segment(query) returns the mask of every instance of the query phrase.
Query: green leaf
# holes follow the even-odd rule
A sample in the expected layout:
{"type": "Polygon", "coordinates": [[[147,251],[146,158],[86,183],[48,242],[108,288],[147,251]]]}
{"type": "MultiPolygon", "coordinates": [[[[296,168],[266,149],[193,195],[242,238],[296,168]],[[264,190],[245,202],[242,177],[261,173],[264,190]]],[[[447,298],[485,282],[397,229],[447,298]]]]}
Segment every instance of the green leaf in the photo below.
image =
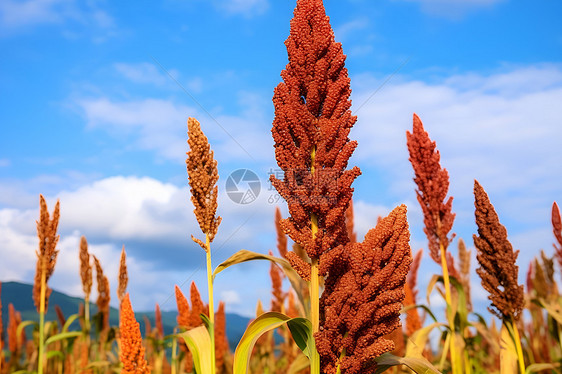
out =
{"type": "Polygon", "coordinates": [[[423,357],[401,357],[395,356],[389,353],[385,353],[375,359],[377,363],[377,367],[376,374],[382,373],[389,368],[393,366],[400,365],[405,365],[416,373],[420,374],[431,373],[441,374],[428,360],[423,357]]]}
{"type": "Polygon", "coordinates": [[[293,362],[292,362],[287,371],[287,374],[295,374],[302,370],[307,369],[310,365],[310,363],[308,357],[302,354],[299,354],[293,362]]]}
{"type": "Polygon", "coordinates": [[[251,354],[254,346],[259,337],[265,333],[274,329],[284,324],[288,324],[290,330],[296,343],[303,352],[308,357],[316,351],[311,330],[312,330],[310,322],[303,318],[291,318],[281,313],[275,312],[268,312],[261,315],[250,324],[246,330],[237,347],[234,355],[233,370],[233,374],[243,374],[248,373],[251,354]]]}
{"type": "Polygon", "coordinates": [[[64,325],[62,329],[62,332],[67,332],[71,324],[80,317],[78,314],[74,314],[70,316],[69,316],[64,325]]]}
{"type": "Polygon", "coordinates": [[[421,357],[428,340],[430,332],[436,327],[447,326],[442,323],[437,322],[422,328],[418,330],[413,334],[409,337],[406,348],[406,356],[411,357],[421,357]]]}
{"type": "Polygon", "coordinates": [[[16,331],[16,335],[17,337],[21,336],[23,330],[28,326],[32,325],[38,328],[38,323],[33,321],[31,321],[27,320],[29,321],[24,321],[20,323],[17,327],[16,331]]]}
{"type": "Polygon", "coordinates": [[[559,363],[536,363],[529,365],[526,369],[526,374],[537,372],[544,370],[554,370],[561,366],[560,365],[559,363]]]}
{"type": "Polygon", "coordinates": [[[437,318],[436,317],[431,310],[430,308],[425,305],[421,304],[416,304],[418,305],[410,305],[406,307],[404,307],[401,311],[401,313],[406,313],[408,310],[416,308],[420,308],[424,310],[434,321],[434,322],[438,322],[437,318]]]}
{"type": "Polygon", "coordinates": [[[312,330],[312,325],[310,321],[304,318],[294,318],[287,321],[287,324],[294,340],[297,345],[305,355],[307,357],[310,359],[315,349],[315,342],[312,330]]]}
{"type": "Polygon", "coordinates": [[[211,360],[211,351],[212,347],[209,333],[205,326],[202,325],[177,335],[184,339],[193,357],[194,366],[198,374],[211,374],[212,366],[216,364],[211,360]]]}
{"type": "Polygon", "coordinates": [[[46,354],[46,358],[49,359],[53,358],[53,357],[57,356],[61,358],[65,358],[64,357],[63,353],[57,350],[51,350],[53,351],[48,351],[46,354]]]}
{"type": "Polygon", "coordinates": [[[82,335],[82,332],[76,331],[72,332],[66,332],[57,334],[50,337],[45,341],[45,346],[46,346],[51,343],[62,340],[72,338],[74,338],[82,335]]]}
{"type": "Polygon", "coordinates": [[[267,260],[276,263],[281,266],[283,271],[289,280],[299,299],[302,305],[306,305],[304,298],[304,296],[301,291],[305,282],[296,272],[291,266],[289,262],[282,258],[276,257],[242,249],[234,254],[219,265],[217,267],[212,274],[213,280],[218,273],[233,265],[254,260],[267,260]]]}

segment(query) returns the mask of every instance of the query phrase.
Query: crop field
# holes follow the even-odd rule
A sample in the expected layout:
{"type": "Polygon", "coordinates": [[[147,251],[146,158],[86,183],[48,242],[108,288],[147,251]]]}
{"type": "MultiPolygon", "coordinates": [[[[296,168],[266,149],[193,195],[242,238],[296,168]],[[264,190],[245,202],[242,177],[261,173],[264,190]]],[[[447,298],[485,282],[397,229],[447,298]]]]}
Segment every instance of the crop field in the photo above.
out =
{"type": "Polygon", "coordinates": [[[142,331],[128,291],[131,279],[142,275],[129,272],[126,247],[122,248],[117,274],[109,274],[84,235],[79,243],[79,267],[74,270],[84,294],[79,307],[70,315],[51,302],[49,280],[66,254],[60,251],[59,222],[64,219],[64,199],[49,207],[43,195],[39,195],[39,213],[36,223],[38,241],[32,297],[38,318],[27,319],[10,303],[0,303],[0,316],[9,323],[0,325],[0,373],[31,373],[280,374],[457,373],[562,373],[562,298],[557,283],[562,277],[562,220],[557,202],[551,201],[548,231],[554,248],[536,251],[531,262],[522,264],[486,186],[472,177],[474,232],[469,244],[455,236],[455,208],[450,190],[450,174],[442,163],[439,147],[415,112],[404,145],[408,151],[417,203],[416,207],[399,204],[375,222],[362,239],[357,234],[357,215],[354,211],[355,180],[362,174],[351,158],[356,148],[369,145],[356,142],[350,133],[357,120],[350,99],[352,85],[341,43],[337,43],[322,0],[298,0],[285,44],[289,60],[273,93],[274,118],[271,130],[274,145],[271,151],[281,172],[269,177],[279,205],[271,219],[276,229],[276,251],[267,254],[242,249],[218,264],[211,262],[222,223],[238,217],[219,216],[219,165],[212,144],[197,118],[187,118],[186,177],[199,231],[188,233],[205,260],[206,283],[191,282],[189,295],[178,286],[168,291],[175,296],[177,315],[172,333],[164,330],[161,307],[155,303],[154,320],[145,317],[142,331]],[[225,303],[215,293],[215,282],[230,268],[252,261],[266,262],[269,266],[270,302],[255,305],[255,315],[234,347],[227,336],[225,303]],[[416,208],[423,214],[423,231],[427,239],[422,249],[413,248],[407,211],[416,208]],[[418,275],[423,257],[432,260],[441,271],[426,278],[418,275]],[[474,289],[484,289],[489,308],[481,310],[473,306],[474,289]],[[110,323],[110,298],[116,298],[120,323],[110,323]],[[118,288],[111,293],[109,278],[118,278],[118,288]],[[56,318],[47,318],[47,312],[55,310],[56,318]],[[474,285],[474,273],[482,283],[474,285]]]}

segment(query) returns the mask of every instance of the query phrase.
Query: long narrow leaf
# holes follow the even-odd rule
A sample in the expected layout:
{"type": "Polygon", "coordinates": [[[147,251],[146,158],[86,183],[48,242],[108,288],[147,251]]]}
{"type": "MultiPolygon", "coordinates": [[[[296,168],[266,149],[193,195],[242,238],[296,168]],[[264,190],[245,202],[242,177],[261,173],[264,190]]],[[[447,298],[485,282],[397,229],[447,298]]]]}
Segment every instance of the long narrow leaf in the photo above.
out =
{"type": "Polygon", "coordinates": [[[310,362],[307,356],[303,355],[304,354],[299,354],[293,362],[292,362],[287,371],[287,374],[295,374],[309,367],[310,366],[310,362]]]}
{"type": "Polygon", "coordinates": [[[207,328],[204,326],[199,326],[197,327],[182,333],[178,334],[178,336],[184,339],[192,355],[195,369],[200,374],[210,374],[212,369],[211,365],[216,365],[211,359],[211,340],[207,328]]]}
{"type": "Polygon", "coordinates": [[[382,373],[392,366],[405,365],[416,373],[421,374],[441,374],[428,360],[423,357],[401,357],[395,356],[389,353],[385,353],[375,359],[377,363],[377,367],[376,374],[382,373]]]}
{"type": "Polygon", "coordinates": [[[72,332],[66,332],[57,334],[50,337],[45,341],[45,346],[46,346],[54,342],[66,339],[74,338],[82,335],[82,332],[76,331],[72,332]]]}
{"type": "Polygon", "coordinates": [[[304,282],[292,267],[288,261],[282,258],[276,257],[242,249],[217,266],[212,275],[213,281],[217,274],[229,267],[240,263],[257,260],[267,260],[276,263],[281,266],[283,271],[289,280],[299,299],[302,305],[306,305],[304,298],[304,296],[301,291],[303,288],[303,282],[304,282]]]}
{"type": "Polygon", "coordinates": [[[288,325],[295,341],[299,347],[308,358],[315,349],[314,344],[314,339],[312,335],[310,322],[303,318],[291,318],[281,313],[275,312],[268,312],[261,315],[257,318],[248,326],[237,347],[234,355],[233,374],[244,374],[248,373],[252,350],[256,342],[263,334],[276,328],[284,324],[288,325]]]}
{"type": "Polygon", "coordinates": [[[416,331],[408,340],[406,348],[406,356],[412,357],[416,357],[421,356],[429,338],[429,335],[433,329],[439,327],[446,326],[445,324],[437,322],[422,328],[416,331]]]}

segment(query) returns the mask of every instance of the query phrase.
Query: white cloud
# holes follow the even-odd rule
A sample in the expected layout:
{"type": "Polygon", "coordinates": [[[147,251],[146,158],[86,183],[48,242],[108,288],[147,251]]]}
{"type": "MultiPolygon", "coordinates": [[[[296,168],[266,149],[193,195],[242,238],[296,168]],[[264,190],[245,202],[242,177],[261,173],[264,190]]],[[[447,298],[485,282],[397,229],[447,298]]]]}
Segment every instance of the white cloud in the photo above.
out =
{"type": "MultiPolygon", "coordinates": [[[[513,247],[522,249],[518,263],[523,274],[531,258],[537,255],[540,248],[551,248],[552,236],[548,234],[551,203],[562,196],[562,177],[559,172],[562,156],[558,141],[562,136],[562,115],[555,104],[562,101],[562,67],[553,65],[538,65],[508,69],[496,74],[470,74],[453,76],[436,82],[409,81],[397,76],[357,112],[358,121],[350,137],[359,141],[354,162],[363,166],[367,175],[374,168],[384,178],[380,182],[387,194],[399,201],[410,201],[409,210],[418,205],[414,193],[413,171],[408,161],[405,132],[412,129],[412,113],[417,112],[431,138],[436,141],[441,154],[441,163],[450,173],[450,195],[454,197],[453,210],[457,215],[453,230],[469,244],[474,230],[473,180],[477,179],[484,186],[497,210],[503,224],[507,227],[513,247]]],[[[352,78],[355,108],[361,106],[379,84],[370,74],[352,78]]],[[[421,215],[417,212],[410,224],[416,240],[423,240],[423,223],[421,215]]],[[[356,196],[371,204],[379,200],[356,188],[356,196]]]]}
{"type": "Polygon", "coordinates": [[[0,160],[0,167],[7,167],[11,165],[11,161],[9,159],[3,158],[1,159],[0,160]]]}
{"type": "Polygon", "coordinates": [[[220,300],[224,301],[226,305],[227,304],[239,304],[241,303],[241,299],[238,291],[234,290],[225,290],[220,293],[220,300]]]}
{"type": "Polygon", "coordinates": [[[214,4],[216,7],[218,9],[232,15],[241,15],[247,17],[251,17],[263,14],[269,7],[268,0],[214,0],[214,4]]]}
{"type": "Polygon", "coordinates": [[[337,41],[341,42],[349,38],[354,33],[359,30],[363,30],[369,26],[369,22],[368,18],[361,17],[350,21],[338,26],[334,29],[334,33],[337,41]]]}
{"type": "Polygon", "coordinates": [[[134,64],[126,63],[115,63],[114,68],[127,79],[135,83],[150,84],[161,86],[167,82],[167,80],[155,65],[148,63],[138,63],[134,64]]]}
{"type": "Polygon", "coordinates": [[[467,13],[473,11],[484,8],[489,8],[506,0],[398,0],[401,1],[406,1],[420,4],[422,10],[427,13],[448,18],[458,18],[463,16],[467,13]]]}
{"type": "Polygon", "coordinates": [[[5,0],[0,3],[0,35],[4,36],[28,30],[41,25],[61,25],[65,26],[74,25],[81,26],[79,31],[66,29],[62,30],[62,36],[73,39],[80,37],[87,28],[94,42],[102,42],[109,37],[116,35],[114,18],[104,10],[98,7],[95,2],[77,2],[73,0],[5,0]]]}
{"type": "Polygon", "coordinates": [[[89,128],[99,128],[119,136],[130,134],[135,139],[134,146],[143,150],[155,151],[164,158],[179,161],[183,159],[187,148],[187,117],[197,118],[211,143],[217,160],[273,160],[271,151],[273,143],[269,131],[263,131],[264,114],[263,109],[263,98],[249,92],[240,92],[237,97],[243,113],[239,116],[222,114],[214,115],[214,119],[189,106],[175,104],[173,101],[160,99],[149,99],[125,101],[118,101],[103,97],[75,100],[76,104],[83,113],[89,128]]]}
{"type": "MultiPolygon", "coordinates": [[[[129,289],[134,304],[141,310],[152,310],[156,301],[166,310],[175,308],[174,284],[189,284],[194,279],[206,300],[204,252],[188,238],[191,232],[198,237],[202,235],[193,214],[187,189],[160,182],[151,178],[123,177],[119,176],[100,180],[70,191],[62,191],[56,194],[61,203],[60,240],[58,248],[60,252],[53,277],[49,283],[55,289],[80,297],[82,293],[79,275],[78,253],[80,236],[85,235],[88,239],[90,252],[98,257],[111,284],[112,298],[115,293],[117,279],[120,249],[124,243],[128,255],[129,289]]],[[[264,192],[254,204],[241,205],[231,202],[223,192],[219,197],[219,214],[225,218],[212,245],[214,266],[223,261],[235,251],[243,248],[264,253],[274,246],[273,216],[274,206],[268,203],[264,192]]],[[[3,281],[32,282],[35,270],[37,241],[35,227],[38,214],[38,208],[5,209],[0,209],[0,273],[3,281]]],[[[227,311],[252,315],[254,306],[239,302],[241,297],[231,290],[252,290],[252,297],[269,298],[268,265],[263,260],[261,264],[246,264],[244,270],[233,268],[223,272],[216,280],[217,301],[225,300],[227,311]],[[264,270],[247,277],[248,269],[252,272],[257,268],[264,270]],[[255,287],[256,281],[263,286],[255,287]]],[[[51,212],[57,199],[47,196],[48,205],[51,212]]]]}

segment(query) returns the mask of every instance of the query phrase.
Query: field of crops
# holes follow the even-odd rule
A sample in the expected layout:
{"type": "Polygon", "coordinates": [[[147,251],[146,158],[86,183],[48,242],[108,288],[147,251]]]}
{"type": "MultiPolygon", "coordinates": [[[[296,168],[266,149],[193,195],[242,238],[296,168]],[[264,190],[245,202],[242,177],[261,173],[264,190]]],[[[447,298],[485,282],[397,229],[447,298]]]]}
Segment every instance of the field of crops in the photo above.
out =
{"type": "Polygon", "coordinates": [[[454,238],[455,211],[449,191],[449,174],[441,164],[439,151],[416,114],[406,137],[417,197],[424,216],[427,249],[412,251],[406,205],[400,205],[378,221],[362,240],[354,230],[353,182],[361,173],[359,167],[347,164],[358,143],[348,136],[357,119],[351,111],[351,87],[341,43],[337,43],[321,0],[298,0],[286,45],[289,61],[272,96],[275,113],[272,129],[275,157],[283,176],[271,176],[271,182],[288,207],[289,216],[283,218],[279,207],[273,220],[277,229],[277,253],[264,254],[241,250],[219,265],[212,264],[213,242],[222,221],[236,218],[217,216],[218,170],[212,147],[196,118],[188,118],[187,175],[194,212],[201,231],[190,235],[206,259],[208,304],[204,303],[196,284],[192,282],[189,298],[176,285],[177,325],[173,334],[164,334],[160,309],[156,303],[155,320],[148,322],[142,335],[127,292],[128,279],[126,251],[122,249],[118,278],[119,326],[109,325],[110,293],[108,276],[83,236],[80,245],[80,276],[85,300],[72,316],[49,304],[49,279],[56,270],[60,203],[50,210],[42,195],[37,222],[38,250],[33,296],[40,322],[25,321],[12,305],[0,305],[0,313],[9,314],[9,325],[0,327],[0,373],[191,373],[206,374],[273,373],[350,374],[391,372],[442,373],[560,373],[562,361],[562,301],[556,281],[562,274],[562,223],[557,203],[553,202],[551,219],[554,251],[540,251],[530,264],[517,264],[518,252],[513,248],[485,186],[474,180],[474,217],[477,229],[473,237],[477,263],[471,263],[472,255],[461,238],[454,238]],[[270,262],[271,305],[256,305],[256,315],[235,348],[228,345],[224,302],[214,299],[213,282],[225,268],[254,260],[270,262]],[[470,276],[475,270],[491,302],[487,313],[472,310],[470,276]],[[418,271],[422,256],[428,256],[442,268],[427,285],[418,283],[418,271]],[[443,298],[445,310],[437,310],[417,295],[420,289],[443,298]],[[57,320],[45,320],[47,308],[56,308],[57,320]],[[518,276],[526,270],[526,284],[519,284],[518,276]],[[89,299],[96,284],[98,299],[89,299]]]}

